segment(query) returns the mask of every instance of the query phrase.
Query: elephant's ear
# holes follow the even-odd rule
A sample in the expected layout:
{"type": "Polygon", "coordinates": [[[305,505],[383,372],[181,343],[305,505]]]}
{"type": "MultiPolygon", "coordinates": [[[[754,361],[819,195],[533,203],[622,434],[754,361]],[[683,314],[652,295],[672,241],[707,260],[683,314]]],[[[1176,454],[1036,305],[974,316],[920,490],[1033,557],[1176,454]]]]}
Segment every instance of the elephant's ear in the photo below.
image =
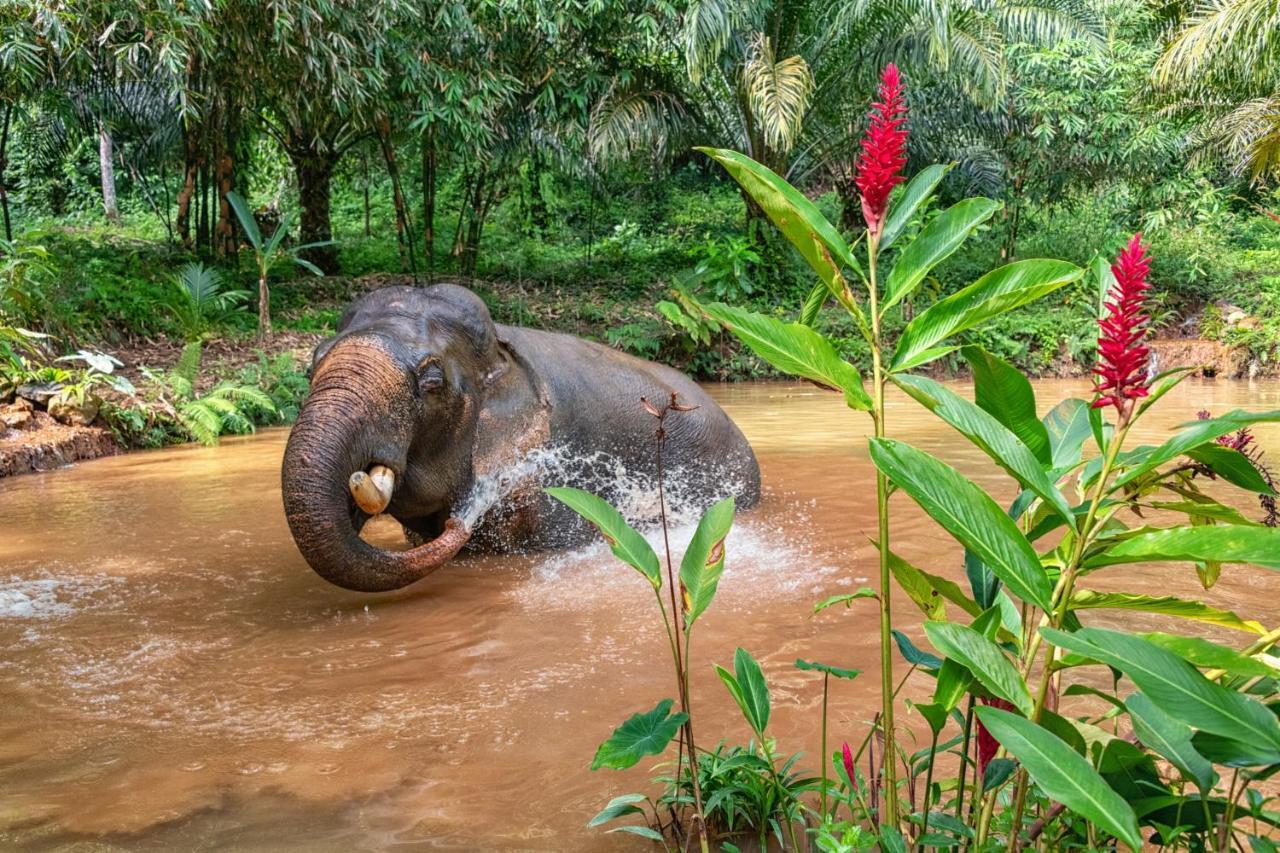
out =
{"type": "Polygon", "coordinates": [[[551,404],[547,387],[532,365],[506,340],[498,339],[498,362],[488,374],[482,391],[472,454],[472,472],[476,480],[516,469],[519,462],[535,449],[546,446],[550,442],[551,404]]]}

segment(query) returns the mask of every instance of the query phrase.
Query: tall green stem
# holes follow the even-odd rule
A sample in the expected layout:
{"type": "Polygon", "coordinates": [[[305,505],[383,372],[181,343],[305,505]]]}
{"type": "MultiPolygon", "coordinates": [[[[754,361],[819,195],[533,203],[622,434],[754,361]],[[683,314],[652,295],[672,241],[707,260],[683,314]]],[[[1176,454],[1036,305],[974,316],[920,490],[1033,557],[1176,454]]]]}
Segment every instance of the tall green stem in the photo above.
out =
{"type": "MultiPolygon", "coordinates": [[[[1042,617],[1041,624],[1059,629],[1065,621],[1074,587],[1085,552],[1096,536],[1098,512],[1106,492],[1107,484],[1128,432],[1131,409],[1121,414],[1117,428],[1106,448],[1103,462],[1090,497],[1089,507],[1073,544],[1071,556],[1055,589],[1052,611],[1042,617]]],[[[1036,695],[1031,720],[1038,722],[1045,706],[1052,677],[1055,649],[1052,644],[1045,644],[1041,675],[1036,695]]],[[[1025,806],[1025,797],[1028,785],[1025,768],[1018,774],[1008,846],[1010,853],[1018,849],[1021,821],[1025,806]]],[[[1034,659],[1041,643],[1040,631],[1036,631],[1029,644],[1023,667],[1023,676],[1029,678],[1034,659]]],[[[984,810],[977,829],[977,842],[979,846],[985,838],[990,819],[989,810],[984,810]]]]}
{"type": "Polygon", "coordinates": [[[822,769],[821,784],[821,802],[820,811],[825,821],[827,812],[827,799],[828,795],[827,768],[830,759],[827,749],[827,718],[829,673],[823,672],[823,689],[821,735],[821,765],[822,769]]]}
{"type": "MultiPolygon", "coordinates": [[[[888,483],[884,474],[877,469],[876,482],[879,552],[880,660],[882,700],[881,723],[885,735],[884,758],[882,768],[884,803],[880,817],[880,825],[898,827],[898,808],[896,786],[896,745],[894,719],[893,663],[891,597],[891,573],[889,555],[888,483]]],[[[873,416],[875,438],[884,438],[886,423],[884,396],[886,377],[882,362],[882,343],[879,310],[877,268],[878,234],[872,234],[868,239],[869,309],[872,327],[873,391],[873,416]]]]}
{"type": "Polygon", "coordinates": [[[928,832],[930,813],[930,804],[932,784],[937,754],[938,732],[933,732],[931,736],[929,765],[927,769],[924,789],[921,828],[917,841],[918,849],[923,850],[923,840],[928,832]]]}

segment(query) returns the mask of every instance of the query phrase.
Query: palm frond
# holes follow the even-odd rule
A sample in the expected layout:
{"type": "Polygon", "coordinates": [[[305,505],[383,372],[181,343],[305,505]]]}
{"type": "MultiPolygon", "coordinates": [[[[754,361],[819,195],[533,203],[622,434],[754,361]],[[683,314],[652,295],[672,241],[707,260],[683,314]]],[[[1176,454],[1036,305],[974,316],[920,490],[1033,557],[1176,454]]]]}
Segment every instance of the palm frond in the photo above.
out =
{"type": "Polygon", "coordinates": [[[770,148],[780,152],[790,151],[800,134],[802,123],[814,89],[814,79],[808,63],[799,54],[777,61],[770,38],[759,34],[743,70],[743,82],[747,95],[748,105],[770,148]]]}
{"type": "Polygon", "coordinates": [[[659,91],[618,91],[607,94],[592,111],[587,133],[588,149],[596,162],[627,158],[639,153],[650,153],[655,161],[665,158],[670,137],[685,113],[678,99],[659,91]]]}
{"type": "Polygon", "coordinates": [[[1156,79],[1165,85],[1212,70],[1215,65],[1228,64],[1239,70],[1254,69],[1256,73],[1273,67],[1280,56],[1280,3],[1275,0],[1205,0],[1198,4],[1184,26],[1173,38],[1155,68],[1156,79]]]}
{"type": "Polygon", "coordinates": [[[721,53],[744,18],[744,10],[738,0],[694,0],[684,14],[682,38],[684,57],[690,79],[696,86],[707,71],[718,63],[721,53]]]}

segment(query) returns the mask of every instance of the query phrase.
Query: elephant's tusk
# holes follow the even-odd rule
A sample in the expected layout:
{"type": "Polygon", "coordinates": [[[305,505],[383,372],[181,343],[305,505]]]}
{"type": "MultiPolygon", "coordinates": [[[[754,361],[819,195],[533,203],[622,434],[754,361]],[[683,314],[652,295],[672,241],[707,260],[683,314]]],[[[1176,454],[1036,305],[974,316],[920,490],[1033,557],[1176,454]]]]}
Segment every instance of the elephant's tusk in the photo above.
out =
{"type": "Polygon", "coordinates": [[[368,472],[356,471],[349,479],[349,489],[359,508],[370,515],[376,515],[384,511],[390,502],[395,482],[395,476],[393,470],[381,465],[373,465],[368,472]]]}

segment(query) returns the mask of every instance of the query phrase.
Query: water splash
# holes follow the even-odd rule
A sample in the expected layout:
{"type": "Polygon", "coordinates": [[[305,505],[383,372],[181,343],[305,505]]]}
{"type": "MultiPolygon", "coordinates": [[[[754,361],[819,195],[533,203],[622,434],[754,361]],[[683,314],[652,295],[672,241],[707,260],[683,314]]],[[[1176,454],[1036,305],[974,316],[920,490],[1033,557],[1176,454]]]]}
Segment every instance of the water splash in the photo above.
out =
{"type": "MultiPolygon", "coordinates": [[[[532,450],[510,467],[479,477],[454,512],[471,530],[489,511],[499,507],[518,490],[560,486],[573,486],[599,495],[613,504],[629,523],[644,529],[656,524],[659,518],[659,496],[656,477],[652,471],[637,470],[617,455],[602,451],[586,453],[567,444],[532,450]]],[[[668,519],[675,524],[696,521],[709,506],[721,498],[744,493],[748,487],[740,472],[720,463],[699,460],[695,465],[669,467],[663,480],[668,519]]]]}

